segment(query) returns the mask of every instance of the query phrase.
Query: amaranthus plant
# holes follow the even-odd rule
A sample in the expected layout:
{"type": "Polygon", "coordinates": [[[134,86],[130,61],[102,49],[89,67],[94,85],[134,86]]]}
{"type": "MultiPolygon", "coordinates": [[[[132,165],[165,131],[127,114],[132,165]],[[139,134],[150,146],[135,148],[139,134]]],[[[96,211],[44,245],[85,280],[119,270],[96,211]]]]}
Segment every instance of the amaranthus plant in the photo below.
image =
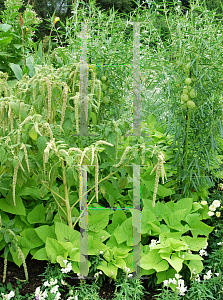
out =
{"type": "Polygon", "coordinates": [[[28,275],[27,268],[24,255],[19,246],[19,242],[16,236],[16,232],[17,233],[21,230],[18,228],[13,228],[13,226],[15,222],[15,220],[10,220],[7,224],[3,221],[5,220],[1,220],[1,214],[0,217],[0,235],[3,236],[6,245],[4,249],[4,266],[3,279],[3,283],[4,283],[6,279],[7,263],[7,257],[9,252],[9,248],[11,247],[13,252],[16,252],[16,248],[18,252],[20,257],[21,257],[24,269],[26,280],[27,282],[28,280],[28,275]]]}

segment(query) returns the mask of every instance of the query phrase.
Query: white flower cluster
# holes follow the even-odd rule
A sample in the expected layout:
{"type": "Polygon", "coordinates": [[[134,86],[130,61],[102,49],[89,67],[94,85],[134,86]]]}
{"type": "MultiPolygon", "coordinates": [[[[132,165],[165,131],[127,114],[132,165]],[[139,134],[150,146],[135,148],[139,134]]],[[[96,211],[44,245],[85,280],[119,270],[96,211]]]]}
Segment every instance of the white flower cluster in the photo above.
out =
{"type": "Polygon", "coordinates": [[[164,286],[168,287],[171,283],[178,286],[175,287],[177,288],[175,289],[179,290],[179,295],[184,296],[186,291],[187,291],[187,287],[184,286],[184,280],[183,280],[181,275],[177,274],[175,274],[175,278],[169,278],[169,280],[164,280],[163,282],[164,286]]]}
{"type": "Polygon", "coordinates": [[[151,244],[149,245],[150,251],[154,249],[152,248],[161,242],[159,240],[157,241],[153,239],[151,240],[151,244]]]}
{"type": "MultiPolygon", "coordinates": [[[[55,294],[55,296],[54,300],[58,300],[61,299],[61,293],[58,291],[59,285],[56,284],[58,283],[57,279],[55,279],[51,278],[49,282],[48,280],[43,283],[43,284],[45,287],[49,287],[51,288],[50,291],[51,294],[55,294]]],[[[35,291],[35,293],[36,299],[41,300],[47,299],[48,295],[48,294],[46,289],[43,293],[40,289],[40,287],[37,287],[35,291]]],[[[63,269],[62,267],[61,271],[63,273],[67,273],[71,271],[72,270],[72,266],[67,260],[63,260],[64,264],[65,264],[66,268],[63,269]]],[[[74,297],[70,297],[66,300],[70,300],[75,299],[73,300],[78,300],[77,296],[74,297]]],[[[60,280],[63,285],[67,285],[67,284],[64,280],[60,280]]]]}
{"type": "MultiPolygon", "coordinates": [[[[218,207],[219,208],[221,206],[221,202],[218,200],[214,200],[210,206],[209,205],[209,210],[208,214],[209,216],[213,216],[215,213],[214,213],[218,207]]],[[[219,211],[216,212],[216,215],[218,217],[222,216],[221,215],[221,212],[219,211]]],[[[205,205],[208,203],[205,201],[201,201],[202,206],[203,205],[205,205]]]]}
{"type": "Polygon", "coordinates": [[[204,280],[207,280],[211,278],[212,274],[212,273],[210,269],[203,277],[204,280]]]}
{"type": "MultiPolygon", "coordinates": [[[[48,295],[47,291],[45,290],[43,293],[40,289],[40,287],[37,287],[35,291],[35,295],[36,299],[40,300],[44,300],[47,299],[48,295]]],[[[52,287],[50,291],[52,293],[50,294],[55,294],[55,296],[54,300],[58,300],[62,298],[60,297],[61,293],[58,290],[59,285],[56,285],[52,287]]],[[[47,282],[43,283],[46,284],[46,283],[47,282]]]]}
{"type": "Polygon", "coordinates": [[[199,251],[199,255],[201,256],[205,256],[203,255],[208,256],[208,254],[206,250],[208,245],[208,241],[206,245],[206,246],[199,251]]]}
{"type": "Polygon", "coordinates": [[[2,292],[1,295],[3,300],[9,300],[15,296],[14,291],[11,291],[8,295],[4,295],[2,292]]]}
{"type": "Polygon", "coordinates": [[[128,274],[129,273],[130,273],[130,268],[128,268],[125,266],[124,270],[126,274],[127,274],[129,275],[128,276],[128,277],[132,277],[134,275],[130,274],[128,274]]]}
{"type": "Polygon", "coordinates": [[[67,260],[63,260],[64,264],[65,264],[66,268],[62,268],[61,271],[63,273],[68,273],[72,270],[72,266],[71,261],[69,264],[67,260]]]}
{"type": "Polygon", "coordinates": [[[100,271],[97,273],[95,273],[94,277],[96,278],[101,274],[103,273],[100,271]]]}

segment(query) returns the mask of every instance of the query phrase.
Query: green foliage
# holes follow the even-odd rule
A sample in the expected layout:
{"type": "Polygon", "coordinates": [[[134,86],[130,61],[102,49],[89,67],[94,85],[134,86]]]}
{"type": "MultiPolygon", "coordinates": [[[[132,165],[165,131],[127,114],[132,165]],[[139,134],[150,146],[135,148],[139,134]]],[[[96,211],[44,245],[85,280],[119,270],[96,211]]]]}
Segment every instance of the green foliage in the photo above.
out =
{"type": "Polygon", "coordinates": [[[0,71],[5,72],[11,77],[12,75],[11,68],[15,74],[16,77],[19,81],[22,77],[22,72],[18,67],[26,64],[26,57],[29,52],[30,48],[32,49],[33,45],[32,37],[34,36],[34,31],[37,26],[41,21],[37,16],[31,5],[27,5],[25,10],[21,13],[20,11],[23,5],[23,2],[19,0],[12,1],[5,1],[5,9],[2,13],[1,20],[2,18],[2,23],[0,27],[0,37],[1,41],[0,45],[0,60],[1,62],[0,71]]]}

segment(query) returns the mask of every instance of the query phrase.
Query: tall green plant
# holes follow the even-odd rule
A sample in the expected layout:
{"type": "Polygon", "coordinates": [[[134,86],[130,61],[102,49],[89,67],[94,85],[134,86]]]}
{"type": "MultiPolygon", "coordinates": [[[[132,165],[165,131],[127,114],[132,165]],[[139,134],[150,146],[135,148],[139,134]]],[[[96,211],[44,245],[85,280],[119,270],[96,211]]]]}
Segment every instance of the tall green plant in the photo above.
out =
{"type": "Polygon", "coordinates": [[[222,74],[221,61],[222,48],[221,21],[217,22],[213,12],[207,11],[203,8],[202,4],[197,1],[191,1],[191,10],[184,16],[179,7],[175,6],[175,13],[178,17],[173,19],[173,11],[167,10],[166,1],[163,1],[164,5],[164,13],[166,21],[170,34],[169,40],[159,46],[158,51],[154,51],[155,58],[160,65],[159,71],[155,69],[157,76],[156,82],[159,89],[159,99],[155,96],[158,102],[154,102],[154,113],[160,116],[160,120],[165,126],[166,133],[175,135],[170,149],[175,152],[171,159],[173,167],[177,172],[169,184],[176,187],[179,194],[186,196],[191,196],[196,192],[214,185],[210,175],[210,168],[211,160],[215,158],[218,150],[218,139],[222,132],[222,119],[221,86],[222,74]]]}

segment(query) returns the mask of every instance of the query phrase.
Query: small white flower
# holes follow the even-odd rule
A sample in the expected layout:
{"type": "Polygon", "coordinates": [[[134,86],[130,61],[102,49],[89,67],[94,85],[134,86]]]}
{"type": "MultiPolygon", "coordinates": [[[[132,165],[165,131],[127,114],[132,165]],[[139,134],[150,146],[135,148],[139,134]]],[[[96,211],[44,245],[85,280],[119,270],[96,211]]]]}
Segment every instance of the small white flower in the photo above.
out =
{"type": "Polygon", "coordinates": [[[63,267],[61,270],[62,273],[68,273],[72,270],[72,266],[71,262],[69,263],[68,264],[65,269],[63,267]]]}
{"type": "Polygon", "coordinates": [[[164,280],[163,282],[164,286],[168,286],[169,282],[168,280],[164,280]]]}
{"type": "Polygon", "coordinates": [[[100,251],[100,254],[103,254],[103,251],[100,251]]]}
{"type": "Polygon", "coordinates": [[[218,242],[220,243],[217,243],[217,245],[222,245],[222,242],[218,242]]]}
{"type": "Polygon", "coordinates": [[[11,291],[8,295],[4,295],[2,292],[1,295],[3,300],[9,300],[15,296],[14,291],[11,291]]]}
{"type": "Polygon", "coordinates": [[[61,280],[61,284],[66,285],[68,284],[62,279],[61,280]]]}
{"type": "Polygon", "coordinates": [[[45,298],[48,297],[47,291],[45,290],[42,295],[44,299],[45,298]]]}
{"type": "Polygon", "coordinates": [[[205,251],[207,250],[202,249],[199,251],[200,256],[205,256],[203,255],[208,256],[207,252],[205,251]]]}
{"type": "Polygon", "coordinates": [[[128,273],[130,272],[130,268],[127,268],[125,265],[125,272],[128,273]]]}
{"type": "Polygon", "coordinates": [[[207,201],[203,200],[202,202],[201,200],[201,205],[204,205],[202,206],[207,205],[207,201]]]}
{"type": "Polygon", "coordinates": [[[128,274],[128,277],[132,277],[134,275],[132,274],[128,274]]]}
{"type": "Polygon", "coordinates": [[[58,290],[59,285],[57,285],[51,288],[51,293],[56,293],[58,290]]]}
{"type": "Polygon", "coordinates": [[[50,286],[56,285],[57,283],[57,279],[54,280],[52,277],[50,280],[50,286]]]}
{"type": "Polygon", "coordinates": [[[59,292],[58,291],[55,297],[55,300],[59,300],[60,298],[61,293],[59,292]]]}
{"type": "Polygon", "coordinates": [[[183,277],[179,274],[175,274],[175,278],[178,279],[179,279],[183,277]]]}
{"type": "Polygon", "coordinates": [[[195,281],[200,282],[200,276],[197,274],[195,278],[195,281]]]}
{"type": "Polygon", "coordinates": [[[66,267],[66,265],[68,261],[69,260],[63,260],[63,261],[65,265],[66,267]]]}
{"type": "Polygon", "coordinates": [[[207,249],[208,243],[209,242],[207,242],[205,247],[202,249],[207,249]]]}
{"type": "Polygon", "coordinates": [[[180,257],[184,259],[185,257],[185,255],[183,255],[180,257]]]}
{"type": "Polygon", "coordinates": [[[213,204],[216,208],[221,206],[221,202],[218,200],[214,200],[212,204],[212,206],[213,204]]]}
{"type": "Polygon", "coordinates": [[[209,210],[213,212],[217,209],[216,208],[213,204],[209,206],[209,210]]]}
{"type": "Polygon", "coordinates": [[[216,216],[219,217],[221,216],[221,212],[216,212],[216,216]]]}
{"type": "Polygon", "coordinates": [[[113,271],[111,271],[110,275],[114,275],[113,271]]]}
{"type": "Polygon", "coordinates": [[[203,279],[206,280],[210,279],[212,275],[212,274],[211,270],[209,270],[206,275],[203,276],[203,279]]]}
{"type": "Polygon", "coordinates": [[[209,211],[207,214],[210,216],[213,216],[214,214],[214,212],[213,211],[209,211]]]}
{"type": "Polygon", "coordinates": [[[219,274],[219,273],[215,273],[215,274],[218,278],[219,274]]]}
{"type": "Polygon", "coordinates": [[[46,287],[50,286],[50,285],[48,281],[49,280],[46,281],[42,284],[46,287]]]}

